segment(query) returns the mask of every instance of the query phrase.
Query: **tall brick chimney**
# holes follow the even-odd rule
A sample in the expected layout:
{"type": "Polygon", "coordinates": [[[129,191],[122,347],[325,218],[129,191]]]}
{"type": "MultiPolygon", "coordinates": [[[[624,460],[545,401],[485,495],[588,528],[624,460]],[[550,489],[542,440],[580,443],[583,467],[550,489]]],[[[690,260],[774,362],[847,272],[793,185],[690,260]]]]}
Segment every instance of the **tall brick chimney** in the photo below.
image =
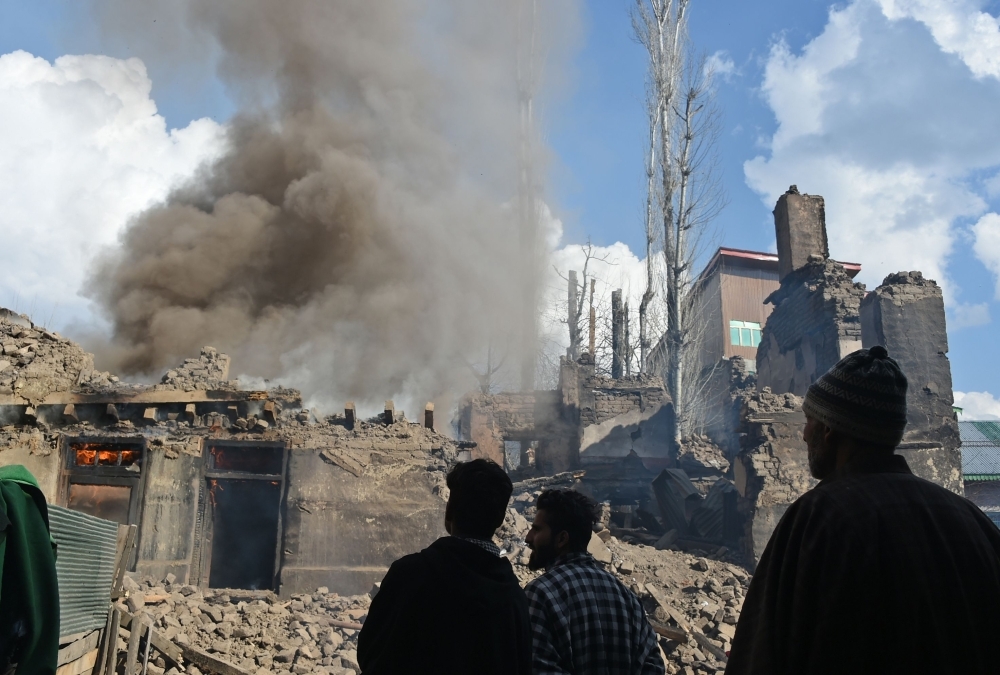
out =
{"type": "Polygon", "coordinates": [[[825,208],[823,196],[800,194],[797,187],[793,184],[787,192],[780,197],[773,212],[779,260],[779,281],[791,272],[806,266],[810,255],[818,255],[824,258],[829,258],[829,252],[825,221],[825,208]]]}

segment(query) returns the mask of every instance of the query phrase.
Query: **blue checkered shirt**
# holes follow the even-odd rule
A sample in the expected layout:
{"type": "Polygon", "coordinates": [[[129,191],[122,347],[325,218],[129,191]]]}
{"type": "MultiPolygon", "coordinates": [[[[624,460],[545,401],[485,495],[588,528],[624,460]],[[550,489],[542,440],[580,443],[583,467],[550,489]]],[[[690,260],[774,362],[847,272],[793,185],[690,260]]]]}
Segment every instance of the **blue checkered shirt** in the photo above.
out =
{"type": "Polygon", "coordinates": [[[560,557],[544,575],[529,583],[525,589],[527,597],[533,637],[533,675],[662,675],[665,671],[654,634],[642,606],[636,596],[588,553],[570,553],[560,557]]]}

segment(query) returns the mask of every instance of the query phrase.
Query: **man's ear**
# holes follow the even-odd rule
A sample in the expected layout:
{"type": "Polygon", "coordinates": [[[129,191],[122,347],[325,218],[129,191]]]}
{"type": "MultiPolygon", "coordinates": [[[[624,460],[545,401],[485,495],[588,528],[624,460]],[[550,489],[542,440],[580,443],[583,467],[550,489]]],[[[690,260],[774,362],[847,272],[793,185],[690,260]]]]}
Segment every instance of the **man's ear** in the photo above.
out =
{"type": "Polygon", "coordinates": [[[839,437],[836,431],[829,427],[824,425],[823,430],[823,437],[826,447],[833,447],[835,442],[839,437]]]}
{"type": "Polygon", "coordinates": [[[563,530],[556,535],[555,540],[556,547],[560,550],[564,549],[568,549],[570,545],[570,536],[568,531],[563,530]]]}

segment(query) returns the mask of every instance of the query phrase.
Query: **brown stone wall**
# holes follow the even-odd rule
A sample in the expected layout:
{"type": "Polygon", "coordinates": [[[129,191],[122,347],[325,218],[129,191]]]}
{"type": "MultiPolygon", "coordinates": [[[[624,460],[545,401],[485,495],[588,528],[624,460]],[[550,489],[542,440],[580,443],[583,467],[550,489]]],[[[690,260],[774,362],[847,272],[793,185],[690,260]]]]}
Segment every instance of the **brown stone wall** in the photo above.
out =
{"type": "Polygon", "coordinates": [[[775,396],[766,392],[747,400],[744,411],[744,449],[737,457],[733,467],[735,484],[740,495],[739,508],[745,519],[743,547],[747,560],[755,565],[769,540],[774,528],[791,503],[818,482],[809,475],[807,449],[802,437],[805,417],[801,410],[801,399],[791,395],[775,396]]]}
{"type": "Polygon", "coordinates": [[[891,357],[897,361],[908,379],[907,408],[907,425],[899,454],[903,455],[916,475],[962,494],[960,439],[957,420],[953,411],[953,397],[944,304],[941,289],[934,281],[924,278],[920,272],[900,272],[887,276],[882,285],[870,293],[860,305],[863,347],[885,346],[891,357]]]}
{"type": "Polygon", "coordinates": [[[781,287],[765,300],[775,306],[763,329],[762,340],[757,352],[758,390],[768,387],[774,393],[791,393],[803,397],[809,385],[845,356],[861,347],[860,303],[865,293],[863,285],[854,283],[840,264],[830,260],[814,260],[804,267],[788,275],[782,280],[781,287]]]}

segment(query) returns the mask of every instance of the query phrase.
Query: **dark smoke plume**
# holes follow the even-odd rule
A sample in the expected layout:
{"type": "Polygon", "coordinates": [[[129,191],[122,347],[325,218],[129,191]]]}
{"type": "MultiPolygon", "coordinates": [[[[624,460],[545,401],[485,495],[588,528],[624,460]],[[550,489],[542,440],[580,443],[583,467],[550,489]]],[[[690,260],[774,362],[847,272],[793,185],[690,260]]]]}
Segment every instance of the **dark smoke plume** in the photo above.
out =
{"type": "MultiPolygon", "coordinates": [[[[517,102],[514,75],[518,1],[493,3],[464,0],[214,0],[164,4],[108,2],[98,5],[109,29],[153,51],[143,57],[215,61],[218,73],[243,109],[228,125],[225,152],[164,201],[138,216],[94,272],[91,293],[113,323],[112,367],[134,374],[158,374],[207,343],[233,355],[235,372],[295,385],[320,403],[338,404],[347,398],[374,402],[392,396],[424,400],[461,392],[472,384],[466,362],[478,360],[489,345],[514,350],[521,262],[516,236],[517,102]]],[[[540,35],[570,35],[575,0],[556,0],[539,14],[540,35]]],[[[539,58],[551,62],[564,48],[551,38],[539,58]]]]}

